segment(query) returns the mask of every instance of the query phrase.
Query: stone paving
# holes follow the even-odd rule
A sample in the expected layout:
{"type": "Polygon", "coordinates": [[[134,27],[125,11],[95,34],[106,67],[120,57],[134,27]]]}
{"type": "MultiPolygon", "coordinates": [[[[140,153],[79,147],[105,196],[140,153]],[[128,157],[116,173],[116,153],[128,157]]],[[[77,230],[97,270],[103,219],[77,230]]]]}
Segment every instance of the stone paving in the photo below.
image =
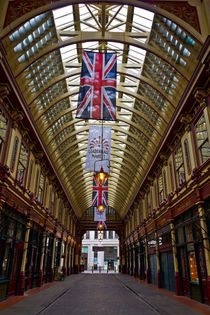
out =
{"type": "Polygon", "coordinates": [[[190,307],[181,303],[161,292],[138,282],[132,277],[121,274],[87,274],[86,273],[66,277],[64,281],[60,281],[50,287],[39,292],[1,311],[1,315],[36,315],[40,314],[47,315],[67,315],[65,314],[78,315],[82,314],[89,315],[94,315],[98,314],[103,315],[117,314],[137,315],[135,314],[148,315],[158,314],[165,315],[189,315],[210,314],[210,309],[206,306],[188,299],[190,304],[197,305],[200,312],[196,311],[194,306],[190,307]]]}

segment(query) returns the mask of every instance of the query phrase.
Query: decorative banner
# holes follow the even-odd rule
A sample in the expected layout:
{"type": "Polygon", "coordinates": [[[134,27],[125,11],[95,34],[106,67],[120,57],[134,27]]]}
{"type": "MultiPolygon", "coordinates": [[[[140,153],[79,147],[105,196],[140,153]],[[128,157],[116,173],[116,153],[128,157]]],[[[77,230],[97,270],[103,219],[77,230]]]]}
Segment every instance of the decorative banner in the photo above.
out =
{"type": "Polygon", "coordinates": [[[106,208],[101,215],[100,213],[99,213],[96,207],[94,209],[94,221],[106,221],[106,208]]]}
{"type": "Polygon", "coordinates": [[[99,172],[102,166],[104,171],[104,172],[109,173],[110,156],[111,146],[111,127],[94,126],[90,126],[89,131],[89,135],[87,152],[86,159],[86,168],[84,168],[88,171],[99,172]],[[102,132],[103,134],[103,140],[102,137],[102,132]],[[103,146],[103,151],[102,149],[103,146]]]}
{"type": "Polygon", "coordinates": [[[97,53],[89,51],[83,51],[82,62],[82,67],[80,85],[78,104],[76,115],[77,118],[88,119],[94,119],[107,120],[116,121],[116,79],[117,61],[117,57],[116,53],[97,53]]]}
{"type": "Polygon", "coordinates": [[[100,206],[98,205],[108,206],[108,179],[103,186],[99,185],[98,181],[93,177],[93,183],[92,200],[92,206],[95,207],[100,206]]]}

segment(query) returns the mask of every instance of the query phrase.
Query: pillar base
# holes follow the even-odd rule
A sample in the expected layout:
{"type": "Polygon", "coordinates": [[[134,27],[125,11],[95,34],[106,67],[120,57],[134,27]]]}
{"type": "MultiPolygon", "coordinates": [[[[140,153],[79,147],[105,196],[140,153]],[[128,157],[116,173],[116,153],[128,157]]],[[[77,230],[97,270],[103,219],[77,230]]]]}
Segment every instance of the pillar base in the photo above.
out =
{"type": "Polygon", "coordinates": [[[43,274],[42,270],[39,270],[39,274],[38,283],[38,287],[41,287],[43,282],[43,274]]]}
{"type": "Polygon", "coordinates": [[[25,272],[23,271],[21,272],[20,273],[19,283],[18,290],[18,295],[24,295],[25,287],[25,272]]]}
{"type": "Polygon", "coordinates": [[[175,291],[176,295],[181,295],[181,288],[180,281],[180,277],[178,272],[175,272],[174,275],[175,287],[175,291]]]}

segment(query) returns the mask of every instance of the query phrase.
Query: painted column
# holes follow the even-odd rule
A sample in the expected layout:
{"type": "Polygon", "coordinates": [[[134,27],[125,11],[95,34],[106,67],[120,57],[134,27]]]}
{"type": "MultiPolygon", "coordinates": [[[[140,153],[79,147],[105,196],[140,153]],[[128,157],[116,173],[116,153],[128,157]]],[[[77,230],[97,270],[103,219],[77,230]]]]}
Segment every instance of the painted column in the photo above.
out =
{"type": "Polygon", "coordinates": [[[74,273],[74,257],[75,249],[76,248],[72,247],[72,261],[71,268],[71,272],[74,273]]]}
{"type": "Polygon", "coordinates": [[[68,245],[66,240],[65,245],[64,258],[63,273],[66,277],[67,271],[67,257],[68,245]]]}
{"type": "Polygon", "coordinates": [[[24,295],[25,285],[25,270],[27,254],[28,247],[29,237],[31,226],[31,222],[29,219],[27,222],[25,235],[24,244],[22,260],[21,265],[20,277],[19,282],[18,291],[18,295],[24,295]]]}
{"type": "Polygon", "coordinates": [[[145,258],[146,262],[146,280],[148,284],[149,282],[149,269],[148,254],[148,242],[146,236],[145,238],[145,254],[146,258],[145,256],[146,260],[145,258]]]}
{"type": "Polygon", "coordinates": [[[140,278],[141,263],[140,254],[140,243],[138,240],[137,244],[138,248],[138,278],[140,278]]]}
{"type": "Polygon", "coordinates": [[[179,273],[178,262],[177,255],[176,240],[174,226],[173,222],[170,223],[171,233],[172,251],[173,252],[174,270],[175,289],[175,293],[178,295],[181,295],[181,286],[179,273]]]}
{"type": "Polygon", "coordinates": [[[71,243],[69,243],[68,248],[69,256],[68,256],[67,271],[67,275],[70,275],[71,273],[71,269],[70,271],[71,265],[71,243]]]}
{"type": "Polygon", "coordinates": [[[52,282],[54,279],[54,263],[55,249],[56,240],[56,236],[54,234],[53,241],[53,245],[52,254],[51,269],[50,281],[52,282]]]}
{"type": "Polygon", "coordinates": [[[156,248],[156,252],[157,268],[157,282],[158,288],[161,288],[161,284],[160,269],[160,264],[159,249],[158,234],[159,233],[155,232],[156,248]]]}
{"type": "Polygon", "coordinates": [[[200,218],[200,222],[201,230],[203,241],[203,248],[205,257],[207,273],[207,285],[208,299],[210,302],[210,253],[209,249],[210,247],[210,243],[208,237],[207,226],[206,222],[205,211],[201,203],[198,206],[198,213],[200,218]]]}
{"type": "Polygon", "coordinates": [[[41,252],[40,264],[39,275],[38,286],[40,287],[42,286],[43,276],[43,268],[44,258],[45,250],[46,234],[47,234],[45,230],[43,233],[42,247],[41,252]]]}

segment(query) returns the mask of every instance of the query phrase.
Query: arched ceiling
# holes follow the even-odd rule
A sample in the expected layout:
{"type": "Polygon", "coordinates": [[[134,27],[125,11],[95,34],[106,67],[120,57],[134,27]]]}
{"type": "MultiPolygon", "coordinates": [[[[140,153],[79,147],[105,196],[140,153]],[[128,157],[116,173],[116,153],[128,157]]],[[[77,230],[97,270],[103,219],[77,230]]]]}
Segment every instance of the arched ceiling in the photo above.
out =
{"type": "Polygon", "coordinates": [[[104,126],[112,126],[111,155],[109,186],[109,205],[123,217],[153,158],[158,145],[163,139],[164,133],[176,110],[183,92],[189,81],[196,66],[196,59],[200,50],[201,46],[195,37],[195,30],[190,34],[192,27],[184,23],[176,23],[182,21],[171,14],[172,18],[142,9],[140,1],[135,1],[136,6],[129,5],[108,1],[101,4],[90,2],[68,1],[69,5],[52,11],[49,6],[41,8],[22,17],[4,31],[3,45],[7,52],[8,62],[39,130],[42,138],[71,199],[76,214],[81,217],[85,210],[92,206],[92,183],[93,173],[85,171],[86,152],[90,125],[101,125],[100,121],[88,121],[75,118],[80,82],[81,63],[82,49],[103,52],[117,52],[117,122],[104,122],[104,126]]]}

